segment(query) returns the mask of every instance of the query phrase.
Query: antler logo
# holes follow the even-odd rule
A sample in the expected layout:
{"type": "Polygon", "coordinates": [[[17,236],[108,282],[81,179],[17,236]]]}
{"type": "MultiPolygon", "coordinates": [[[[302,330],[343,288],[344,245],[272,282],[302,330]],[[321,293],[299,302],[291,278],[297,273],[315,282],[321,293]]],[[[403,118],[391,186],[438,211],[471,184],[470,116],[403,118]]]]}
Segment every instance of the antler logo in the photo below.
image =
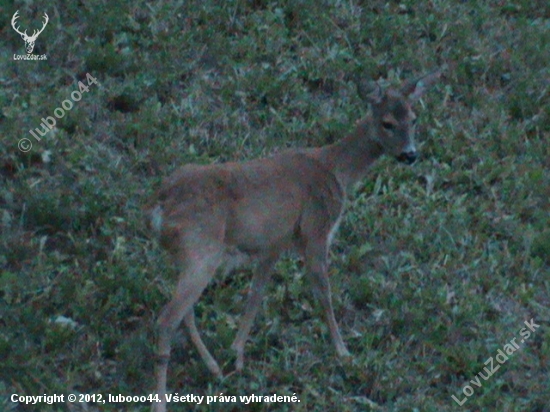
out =
{"type": "Polygon", "coordinates": [[[34,48],[36,39],[46,26],[49,20],[48,14],[44,13],[44,22],[42,28],[39,30],[35,30],[31,36],[27,35],[27,29],[23,32],[20,31],[18,26],[16,26],[16,21],[19,17],[18,15],[19,11],[16,11],[13,16],[11,22],[13,28],[17,33],[21,35],[21,36],[25,42],[25,46],[26,48],[27,54],[31,54],[34,48]]]}

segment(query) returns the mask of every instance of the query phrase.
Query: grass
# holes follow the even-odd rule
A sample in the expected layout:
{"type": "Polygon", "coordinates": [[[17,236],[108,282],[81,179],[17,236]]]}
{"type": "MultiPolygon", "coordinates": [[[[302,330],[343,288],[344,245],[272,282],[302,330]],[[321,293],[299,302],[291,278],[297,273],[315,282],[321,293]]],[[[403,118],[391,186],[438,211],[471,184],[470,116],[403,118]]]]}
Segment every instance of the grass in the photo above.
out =
{"type": "MultiPolygon", "coordinates": [[[[550,299],[550,145],[550,6],[544,1],[431,2],[271,1],[184,2],[176,0],[66,3],[56,0],[43,4],[9,1],[0,6],[0,216],[0,393],[30,395],[71,393],[145,395],[153,389],[154,319],[169,297],[176,273],[145,228],[140,208],[168,172],[185,163],[210,163],[261,157],[286,147],[319,146],[338,139],[367,111],[355,92],[354,78],[381,79],[390,84],[445,64],[449,66],[441,82],[417,108],[422,159],[410,168],[382,159],[356,191],[332,249],[331,280],[337,316],[354,361],[349,364],[336,359],[325,324],[294,259],[282,260],[247,347],[246,371],[220,382],[213,380],[183,332],[176,337],[168,384],[174,393],[204,395],[298,395],[300,404],[173,404],[172,410],[255,411],[549,411],[550,299]],[[532,317],[540,326],[481,388],[469,383],[532,317]],[[51,22],[37,39],[34,54],[47,54],[47,61],[13,61],[13,54],[25,54],[23,42],[10,26],[11,15],[20,9],[21,28],[36,25],[45,11],[51,22]],[[39,143],[29,134],[85,81],[88,72],[98,80],[39,143]],[[475,391],[461,407],[453,401],[468,383],[475,391]],[[16,146],[21,138],[30,138],[34,148],[23,154],[16,146]]],[[[228,348],[234,336],[250,276],[246,270],[209,287],[195,310],[205,341],[228,372],[235,357],[228,348]]],[[[145,411],[148,403],[107,404],[86,409],[145,411]]],[[[9,396],[0,398],[0,409],[28,411],[37,407],[11,404],[9,396]]],[[[86,410],[77,406],[40,404],[40,411],[86,410]]]]}

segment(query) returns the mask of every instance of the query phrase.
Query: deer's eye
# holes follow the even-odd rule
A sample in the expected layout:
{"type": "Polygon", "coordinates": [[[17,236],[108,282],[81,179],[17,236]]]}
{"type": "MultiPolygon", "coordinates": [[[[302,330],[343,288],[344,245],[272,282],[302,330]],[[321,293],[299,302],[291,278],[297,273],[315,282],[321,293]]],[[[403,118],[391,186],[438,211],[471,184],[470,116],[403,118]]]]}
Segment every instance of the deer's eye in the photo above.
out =
{"type": "Polygon", "coordinates": [[[385,121],[383,121],[382,124],[383,128],[387,130],[392,130],[396,127],[395,126],[393,123],[385,121]]]}

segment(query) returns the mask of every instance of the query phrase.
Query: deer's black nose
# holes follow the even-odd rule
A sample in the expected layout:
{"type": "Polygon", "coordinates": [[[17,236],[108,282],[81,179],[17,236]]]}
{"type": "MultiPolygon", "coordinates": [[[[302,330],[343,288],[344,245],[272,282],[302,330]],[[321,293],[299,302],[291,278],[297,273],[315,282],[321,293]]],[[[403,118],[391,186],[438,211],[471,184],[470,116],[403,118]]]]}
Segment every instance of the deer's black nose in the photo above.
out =
{"type": "Polygon", "coordinates": [[[410,151],[408,152],[404,152],[400,154],[400,155],[396,157],[399,162],[405,163],[410,165],[411,164],[415,162],[418,157],[418,155],[416,151],[410,151]]]}

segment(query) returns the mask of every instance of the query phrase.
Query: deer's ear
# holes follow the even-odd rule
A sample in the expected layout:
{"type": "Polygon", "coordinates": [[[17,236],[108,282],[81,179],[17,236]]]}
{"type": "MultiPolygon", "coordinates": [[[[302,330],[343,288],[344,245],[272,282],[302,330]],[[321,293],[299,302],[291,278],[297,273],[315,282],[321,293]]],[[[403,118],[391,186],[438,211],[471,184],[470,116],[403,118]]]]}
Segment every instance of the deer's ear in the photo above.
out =
{"type": "Polygon", "coordinates": [[[409,102],[414,102],[418,100],[432,85],[438,81],[441,75],[443,69],[439,69],[435,71],[421,77],[404,82],[401,88],[401,93],[406,96],[408,96],[409,102]]]}
{"type": "Polygon", "coordinates": [[[379,104],[382,100],[383,94],[382,90],[380,86],[377,82],[372,81],[364,82],[366,81],[357,82],[357,88],[358,94],[360,98],[368,103],[373,104],[379,104]]]}

